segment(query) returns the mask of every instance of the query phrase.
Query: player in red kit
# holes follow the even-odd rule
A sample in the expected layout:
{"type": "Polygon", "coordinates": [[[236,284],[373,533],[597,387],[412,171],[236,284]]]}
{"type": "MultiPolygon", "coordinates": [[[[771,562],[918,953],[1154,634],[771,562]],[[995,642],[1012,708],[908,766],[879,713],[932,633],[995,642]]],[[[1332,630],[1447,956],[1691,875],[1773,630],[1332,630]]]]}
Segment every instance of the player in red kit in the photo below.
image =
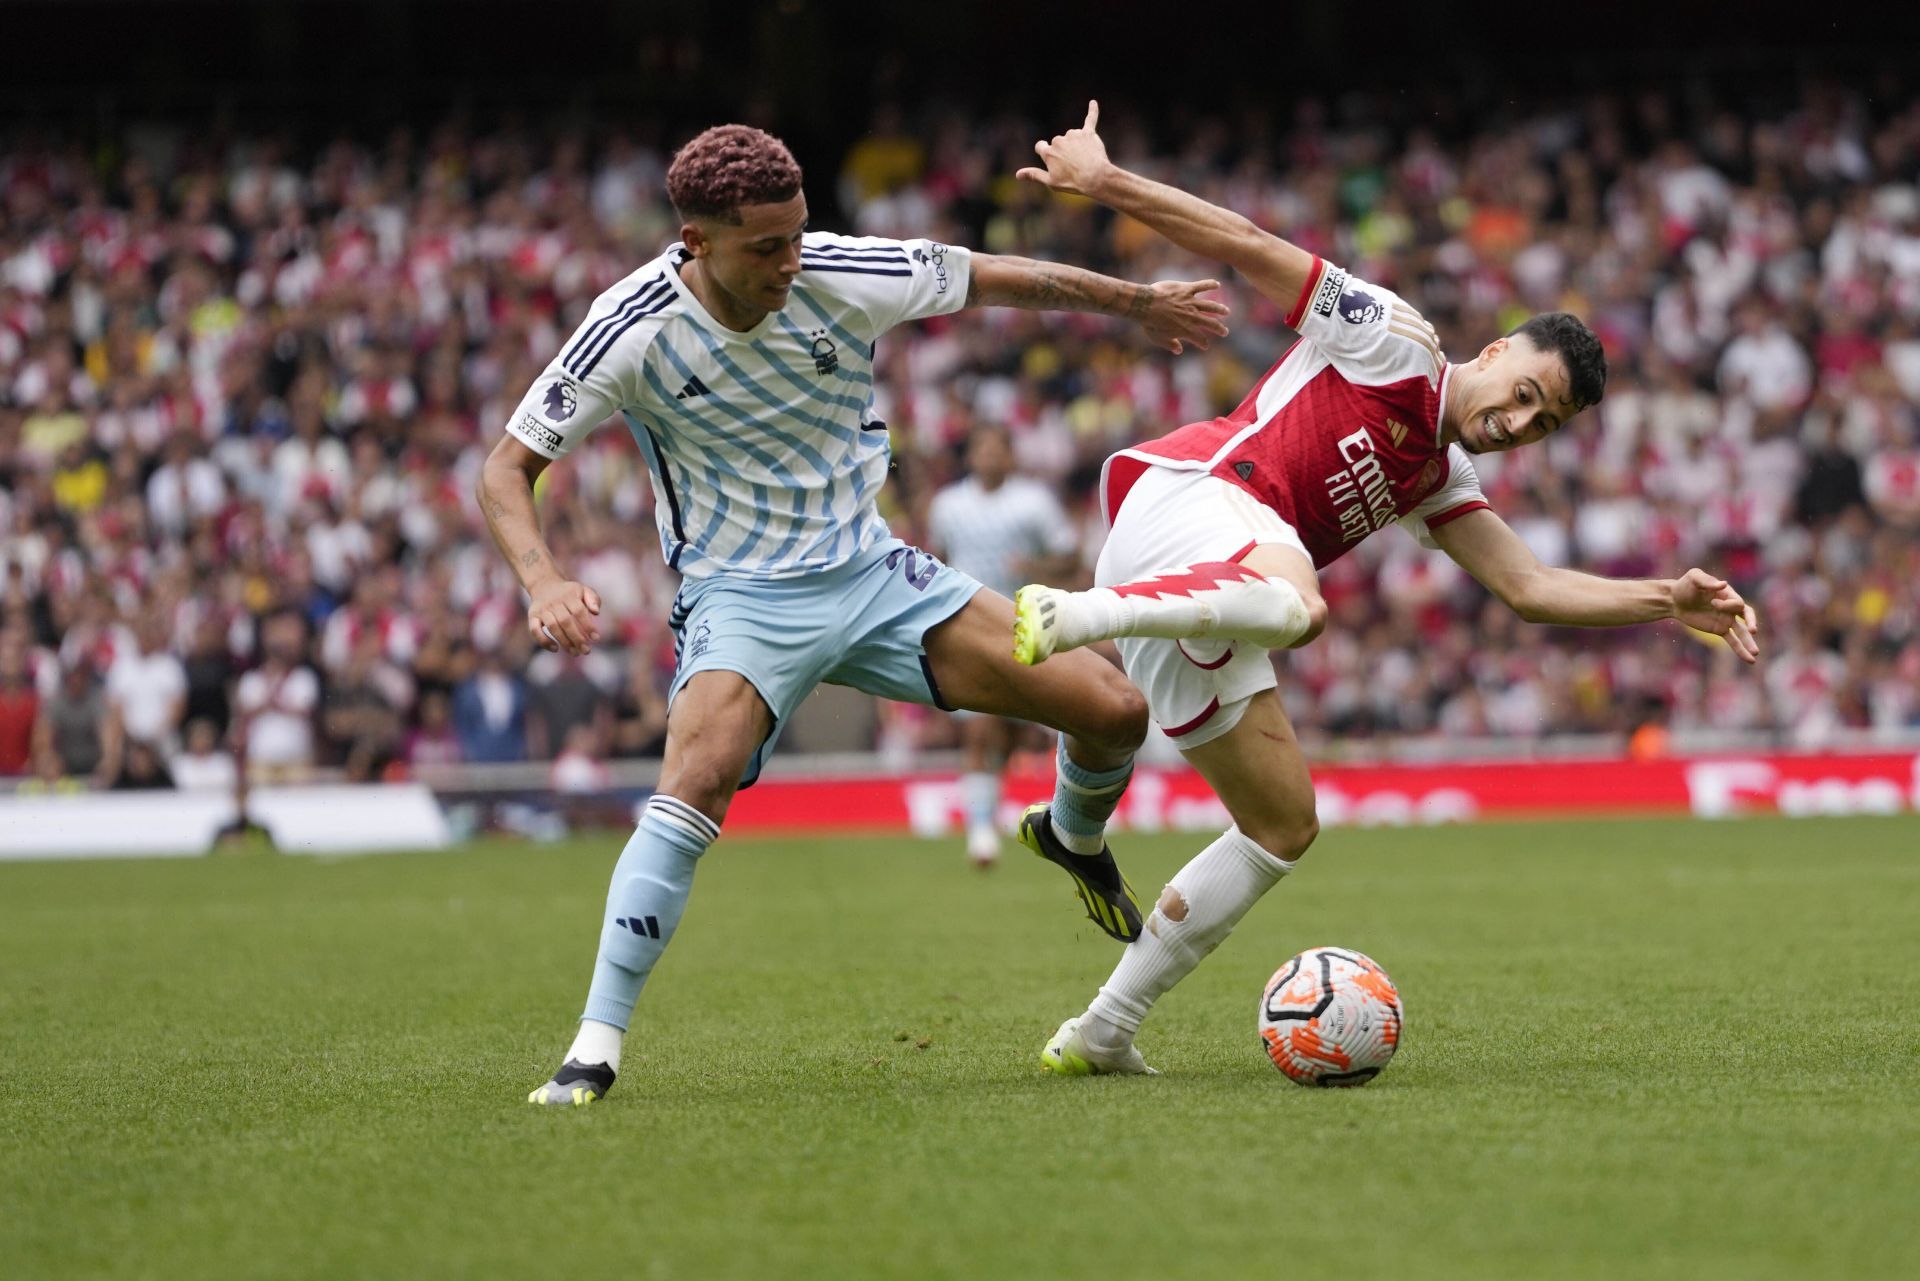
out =
{"type": "Polygon", "coordinates": [[[1027,586],[1016,599],[1016,656],[1030,664],[1095,641],[1114,639],[1153,716],[1223,801],[1235,825],[1172,878],[1146,925],[1082,1017],[1066,1020],[1041,1055],[1046,1067],[1069,1075],[1148,1072],[1133,1039],[1150,1006],[1216,947],[1257,899],[1286,875],[1319,832],[1306,761],[1279,700],[1269,650],[1302,646],[1319,634],[1327,618],[1316,572],[1386,524],[1399,523],[1426,547],[1442,550],[1527,621],[1614,627],[1670,619],[1720,635],[1745,662],[1758,660],[1755,615],[1730,585],[1697,568],[1674,580],[1616,581],[1543,565],[1482,498],[1469,455],[1514,449],[1558,431],[1603,395],[1607,365],[1597,337],[1572,314],[1541,314],[1463,363],[1448,363],[1431,326],[1403,299],[1260,229],[1242,216],[1113,165],[1097,132],[1097,103],[1082,127],[1035,145],[1044,168],[1021,169],[1019,177],[1096,200],[1147,225],[1184,249],[1224,262],[1280,307],[1301,337],[1230,416],[1187,426],[1108,459],[1100,492],[1110,531],[1089,592],[1027,586]]]}

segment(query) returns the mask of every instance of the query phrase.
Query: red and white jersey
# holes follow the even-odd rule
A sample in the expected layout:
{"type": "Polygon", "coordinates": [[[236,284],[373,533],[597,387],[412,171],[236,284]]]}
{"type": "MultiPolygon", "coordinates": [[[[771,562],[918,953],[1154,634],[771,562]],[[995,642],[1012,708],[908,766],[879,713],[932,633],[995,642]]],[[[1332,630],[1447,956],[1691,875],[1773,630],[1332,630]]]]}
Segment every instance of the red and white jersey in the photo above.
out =
{"type": "Polygon", "coordinates": [[[1226,417],[1195,423],[1109,458],[1101,492],[1109,523],[1128,490],[1148,466],[1207,471],[1249,492],[1293,526],[1318,568],[1327,566],[1369,534],[1399,520],[1424,546],[1434,546],[1428,531],[1487,505],[1464,449],[1439,444],[1441,408],[1450,371],[1433,330],[1418,312],[1390,291],[1357,278],[1315,256],[1309,280],[1286,320],[1302,337],[1264,376],[1240,406],[1226,417]]]}

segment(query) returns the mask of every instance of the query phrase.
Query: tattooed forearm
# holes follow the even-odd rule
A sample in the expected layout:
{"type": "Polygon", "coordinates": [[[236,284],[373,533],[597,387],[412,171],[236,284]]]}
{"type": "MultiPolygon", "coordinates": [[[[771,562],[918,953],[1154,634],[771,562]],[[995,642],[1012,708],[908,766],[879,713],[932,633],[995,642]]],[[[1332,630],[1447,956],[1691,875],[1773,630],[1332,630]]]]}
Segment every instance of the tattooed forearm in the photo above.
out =
{"type": "Polygon", "coordinates": [[[1031,288],[1032,305],[1040,309],[1060,309],[1067,292],[1060,278],[1054,271],[1043,269],[1035,273],[1031,288]]]}
{"type": "Polygon", "coordinates": [[[1084,311],[1136,320],[1145,317],[1155,298],[1151,286],[1122,281],[1080,268],[1013,257],[977,255],[966,305],[1007,306],[1029,309],[1084,311]]]}
{"type": "Polygon", "coordinates": [[[483,469],[478,484],[477,496],[496,544],[527,590],[532,591],[539,584],[557,575],[559,571],[542,538],[532,491],[532,480],[525,472],[514,466],[496,466],[490,461],[483,469]]]}

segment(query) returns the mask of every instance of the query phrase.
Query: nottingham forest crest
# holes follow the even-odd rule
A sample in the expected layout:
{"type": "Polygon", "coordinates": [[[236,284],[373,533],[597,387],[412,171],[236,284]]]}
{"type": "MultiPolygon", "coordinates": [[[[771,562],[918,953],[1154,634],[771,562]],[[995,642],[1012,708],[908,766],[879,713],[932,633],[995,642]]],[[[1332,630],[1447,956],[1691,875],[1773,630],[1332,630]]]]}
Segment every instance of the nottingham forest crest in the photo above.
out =
{"type": "Polygon", "coordinates": [[[823,376],[835,372],[838,367],[837,347],[827,335],[825,329],[812,333],[811,353],[813,357],[817,374],[823,376]]]}

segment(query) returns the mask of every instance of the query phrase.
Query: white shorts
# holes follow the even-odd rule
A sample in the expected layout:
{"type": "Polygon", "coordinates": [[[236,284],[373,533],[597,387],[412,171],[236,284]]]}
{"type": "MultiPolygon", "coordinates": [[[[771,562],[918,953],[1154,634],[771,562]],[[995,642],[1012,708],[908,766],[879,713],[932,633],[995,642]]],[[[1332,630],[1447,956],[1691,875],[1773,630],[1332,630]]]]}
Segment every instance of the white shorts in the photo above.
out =
{"type": "MultiPolygon", "coordinates": [[[[1293,526],[1248,493],[1205,471],[1148,466],[1124,494],[1096,566],[1095,585],[1111,586],[1203,562],[1239,561],[1257,545],[1270,544],[1290,547],[1311,559],[1293,526]]],[[[1244,642],[1128,637],[1116,641],[1128,677],[1145,695],[1153,720],[1182,751],[1216,739],[1237,725],[1251,696],[1278,683],[1268,651],[1244,642]]]]}

